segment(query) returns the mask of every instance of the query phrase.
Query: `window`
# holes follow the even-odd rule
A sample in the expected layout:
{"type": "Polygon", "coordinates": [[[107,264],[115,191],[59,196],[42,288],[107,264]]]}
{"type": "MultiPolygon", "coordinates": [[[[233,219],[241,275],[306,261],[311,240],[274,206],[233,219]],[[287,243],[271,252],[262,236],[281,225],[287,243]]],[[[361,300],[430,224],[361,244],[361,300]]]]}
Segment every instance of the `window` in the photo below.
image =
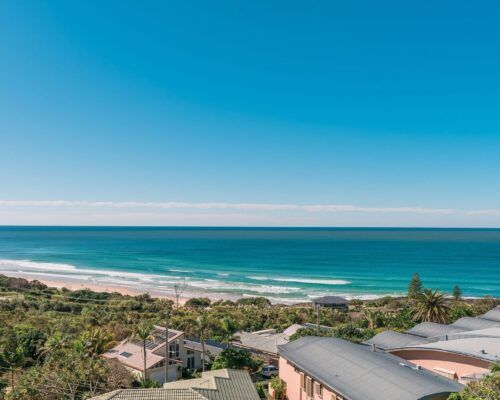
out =
{"type": "Polygon", "coordinates": [[[169,346],[169,357],[174,358],[178,358],[179,356],[179,349],[180,349],[178,340],[174,343],[170,343],[169,346]]]}
{"type": "Polygon", "coordinates": [[[306,377],[306,393],[308,397],[313,397],[313,382],[311,378],[310,377],[306,377]]]}
{"type": "Polygon", "coordinates": [[[305,376],[304,373],[301,372],[300,375],[300,385],[303,390],[307,389],[306,388],[305,380],[305,376]]]}
{"type": "Polygon", "coordinates": [[[128,352],[125,351],[119,354],[119,355],[123,357],[128,358],[132,356],[132,354],[128,352]]]}
{"type": "Polygon", "coordinates": [[[323,396],[323,388],[321,384],[317,382],[315,382],[315,394],[320,398],[324,397],[323,396]]]}

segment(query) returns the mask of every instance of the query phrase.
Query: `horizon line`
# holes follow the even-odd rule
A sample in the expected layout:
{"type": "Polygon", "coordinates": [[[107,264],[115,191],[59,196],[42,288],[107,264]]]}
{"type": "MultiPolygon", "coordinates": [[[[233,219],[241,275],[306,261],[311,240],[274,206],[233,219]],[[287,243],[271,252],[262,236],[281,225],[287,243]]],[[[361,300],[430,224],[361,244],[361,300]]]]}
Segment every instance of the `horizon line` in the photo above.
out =
{"type": "Polygon", "coordinates": [[[52,225],[40,224],[0,224],[0,228],[20,227],[51,228],[154,228],[158,229],[167,228],[198,228],[221,229],[317,229],[321,230],[336,229],[351,229],[355,230],[372,229],[381,229],[419,230],[500,230],[500,226],[496,227],[489,227],[479,226],[475,227],[431,226],[347,226],[294,226],[262,225],[173,225],[100,225],[96,224],[82,225],[64,225],[56,224],[52,225]]]}

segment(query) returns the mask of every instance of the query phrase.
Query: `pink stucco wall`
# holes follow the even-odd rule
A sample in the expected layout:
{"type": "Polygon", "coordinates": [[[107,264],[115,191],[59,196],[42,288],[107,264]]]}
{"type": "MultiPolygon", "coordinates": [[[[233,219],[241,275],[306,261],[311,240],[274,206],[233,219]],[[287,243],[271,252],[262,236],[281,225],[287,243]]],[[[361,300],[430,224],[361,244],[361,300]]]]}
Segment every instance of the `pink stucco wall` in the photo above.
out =
{"type": "MultiPolygon", "coordinates": [[[[279,375],[282,380],[286,382],[286,390],[287,396],[289,400],[308,400],[306,393],[300,386],[300,373],[294,371],[294,366],[289,364],[286,359],[280,356],[279,363],[279,375]]],[[[330,400],[331,398],[332,392],[327,389],[328,388],[323,387],[323,397],[321,398],[314,393],[314,397],[311,399],[318,400],[330,400]]]]}
{"type": "Polygon", "coordinates": [[[439,373],[440,372],[435,369],[436,367],[455,372],[459,381],[464,375],[466,375],[488,372],[491,364],[489,362],[461,355],[439,351],[425,350],[399,350],[397,351],[392,351],[391,353],[416,364],[431,371],[439,373]]]}

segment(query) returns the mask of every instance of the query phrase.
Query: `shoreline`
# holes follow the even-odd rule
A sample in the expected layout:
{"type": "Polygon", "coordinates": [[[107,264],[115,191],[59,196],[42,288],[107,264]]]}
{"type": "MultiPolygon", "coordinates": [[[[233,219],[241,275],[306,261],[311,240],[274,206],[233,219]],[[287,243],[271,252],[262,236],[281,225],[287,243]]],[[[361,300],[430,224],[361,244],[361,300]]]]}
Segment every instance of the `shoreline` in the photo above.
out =
{"type": "Polygon", "coordinates": [[[274,304],[292,305],[310,302],[313,298],[329,295],[339,296],[349,300],[371,301],[385,297],[401,298],[406,293],[397,291],[387,292],[350,292],[346,286],[352,282],[340,278],[322,280],[318,278],[298,277],[269,277],[257,275],[248,275],[253,282],[240,282],[225,278],[231,273],[218,272],[216,277],[190,277],[192,271],[181,268],[177,269],[171,268],[168,273],[180,274],[172,276],[150,273],[108,270],[95,270],[88,268],[79,268],[72,264],[41,261],[34,261],[26,259],[0,259],[0,274],[32,280],[37,280],[53,287],[77,290],[88,288],[97,292],[108,292],[113,291],[124,294],[135,295],[147,294],[159,298],[176,299],[176,289],[180,288],[179,296],[184,302],[191,298],[200,297],[206,297],[213,301],[224,300],[235,301],[242,298],[255,297],[265,297],[274,304]],[[306,286],[313,283],[327,285],[324,290],[301,288],[302,282],[306,286]],[[325,289],[329,286],[338,290],[325,289]]]}
{"type": "MultiPolygon", "coordinates": [[[[125,296],[137,296],[147,294],[154,298],[171,300],[176,302],[176,295],[157,289],[116,283],[110,284],[103,282],[81,280],[74,278],[66,278],[56,279],[56,277],[45,278],[38,275],[32,274],[25,272],[0,271],[0,274],[8,277],[21,278],[31,281],[38,281],[50,287],[61,289],[65,288],[72,291],[88,289],[95,292],[108,293],[116,292],[125,296]]],[[[242,298],[251,297],[263,297],[268,299],[274,304],[293,305],[309,303],[311,299],[291,299],[278,301],[274,298],[262,295],[260,296],[250,296],[222,293],[208,293],[204,292],[196,293],[191,292],[183,292],[179,297],[179,305],[184,305],[186,301],[193,298],[204,297],[208,298],[212,301],[225,300],[235,301],[242,298]]],[[[368,301],[388,297],[398,298],[403,296],[398,294],[387,295],[365,294],[358,296],[340,296],[350,300],[358,299],[356,300],[368,301]]]]}
{"type": "MultiPolygon", "coordinates": [[[[103,293],[118,293],[124,296],[138,296],[146,294],[150,295],[152,298],[170,300],[176,303],[176,295],[163,292],[157,289],[148,290],[147,288],[134,287],[124,284],[108,284],[96,282],[91,283],[87,281],[67,278],[59,280],[53,278],[49,279],[42,278],[25,272],[12,272],[6,273],[0,270],[0,274],[12,278],[22,278],[31,282],[36,281],[40,282],[51,288],[61,289],[65,288],[71,291],[83,290],[87,289],[94,292],[103,293]]],[[[205,293],[188,293],[179,295],[178,304],[183,306],[189,300],[193,298],[208,298],[212,301],[227,300],[235,301],[242,298],[251,297],[264,297],[271,301],[272,304],[279,305],[293,306],[310,303],[310,300],[304,299],[292,299],[288,302],[276,302],[275,299],[264,296],[242,296],[225,294],[205,293]]],[[[346,300],[372,301],[386,297],[397,299],[405,297],[405,295],[396,294],[378,295],[366,294],[359,297],[347,297],[346,300]]],[[[472,301],[484,298],[479,296],[464,296],[462,299],[472,301]]]]}

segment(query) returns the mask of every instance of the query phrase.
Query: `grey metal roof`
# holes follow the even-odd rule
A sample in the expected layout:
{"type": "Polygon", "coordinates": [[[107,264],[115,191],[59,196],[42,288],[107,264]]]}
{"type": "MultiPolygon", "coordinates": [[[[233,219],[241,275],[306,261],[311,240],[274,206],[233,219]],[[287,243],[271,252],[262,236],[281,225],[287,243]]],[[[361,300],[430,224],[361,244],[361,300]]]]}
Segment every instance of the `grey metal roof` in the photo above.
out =
{"type": "Polygon", "coordinates": [[[389,350],[414,345],[433,342],[438,340],[435,338],[426,338],[409,334],[396,332],[387,330],[389,331],[384,331],[376,335],[362,344],[374,345],[378,348],[385,350],[389,350]]]}
{"type": "Polygon", "coordinates": [[[459,326],[447,325],[430,322],[423,322],[418,324],[412,328],[406,331],[406,333],[427,338],[434,337],[439,337],[451,334],[456,333],[462,332],[467,330],[467,328],[457,327],[459,326]]]}
{"type": "Polygon", "coordinates": [[[347,305],[348,301],[344,298],[337,296],[326,296],[322,297],[316,298],[312,300],[314,304],[320,304],[324,305],[328,304],[335,305],[347,305]]]}
{"type": "Polygon", "coordinates": [[[490,338],[484,337],[482,338],[469,338],[450,340],[412,346],[413,349],[431,350],[435,350],[464,355],[489,361],[495,361],[500,359],[500,338],[490,338]]]}
{"type": "Polygon", "coordinates": [[[463,317],[458,320],[454,322],[451,326],[462,328],[465,330],[477,330],[489,328],[494,327],[500,327],[500,321],[495,321],[487,319],[470,317],[463,317]]]}
{"type": "Polygon", "coordinates": [[[482,315],[480,318],[485,319],[487,319],[500,322],[500,307],[497,307],[493,309],[482,315]]]}
{"type": "Polygon", "coordinates": [[[500,338],[500,327],[492,327],[494,328],[489,328],[480,330],[468,331],[463,332],[449,335],[448,340],[460,339],[465,338],[475,338],[473,337],[479,338],[483,337],[500,338]]]}
{"type": "Polygon", "coordinates": [[[460,390],[462,386],[455,382],[420,369],[413,368],[411,364],[399,358],[383,352],[371,351],[368,346],[357,345],[337,338],[305,337],[281,346],[279,354],[315,380],[328,387],[350,400],[414,400],[423,399],[434,394],[446,394],[460,390]]]}
{"type": "Polygon", "coordinates": [[[246,371],[223,369],[222,370],[210,371],[203,373],[202,378],[173,382],[166,384],[164,389],[123,389],[92,398],[92,400],[237,400],[260,400],[255,387],[249,375],[246,371]]]}
{"type": "MultiPolygon", "coordinates": [[[[205,350],[210,353],[210,355],[216,356],[226,349],[228,345],[212,340],[205,340],[205,350]]],[[[202,352],[201,340],[197,339],[185,339],[184,342],[185,347],[191,349],[195,351],[202,352]]]]}

